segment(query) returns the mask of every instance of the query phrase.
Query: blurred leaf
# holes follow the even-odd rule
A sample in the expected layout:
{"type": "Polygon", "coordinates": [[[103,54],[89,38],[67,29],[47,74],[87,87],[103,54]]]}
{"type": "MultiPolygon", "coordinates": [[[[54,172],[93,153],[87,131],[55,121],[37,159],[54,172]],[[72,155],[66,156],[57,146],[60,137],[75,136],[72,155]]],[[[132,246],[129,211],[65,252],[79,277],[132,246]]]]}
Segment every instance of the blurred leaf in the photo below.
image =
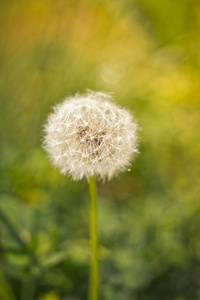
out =
{"type": "Polygon", "coordinates": [[[39,300],[59,300],[59,297],[56,292],[53,291],[49,292],[49,293],[45,295],[40,297],[39,300]]]}
{"type": "Polygon", "coordinates": [[[68,253],[66,252],[58,252],[50,254],[45,257],[41,258],[41,265],[46,268],[48,268],[53,267],[57,265],[63,261],[67,259],[68,253]]]}
{"type": "Polygon", "coordinates": [[[14,295],[12,290],[9,284],[3,280],[2,279],[1,277],[0,282],[0,299],[3,300],[16,300],[15,295],[14,295]]]}

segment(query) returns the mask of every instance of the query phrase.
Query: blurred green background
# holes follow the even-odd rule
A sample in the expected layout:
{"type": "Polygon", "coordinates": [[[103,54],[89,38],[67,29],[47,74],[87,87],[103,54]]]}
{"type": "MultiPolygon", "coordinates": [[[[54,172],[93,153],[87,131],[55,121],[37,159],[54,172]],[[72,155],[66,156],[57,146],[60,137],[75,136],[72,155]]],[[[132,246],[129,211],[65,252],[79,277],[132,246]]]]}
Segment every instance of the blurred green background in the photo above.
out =
{"type": "Polygon", "coordinates": [[[0,300],[78,300],[87,299],[89,264],[89,218],[88,189],[86,181],[74,182],[63,176],[50,165],[46,154],[41,147],[43,132],[42,127],[53,106],[66,96],[78,92],[85,92],[87,88],[97,91],[113,92],[117,103],[133,111],[140,124],[140,153],[132,167],[132,172],[126,172],[110,182],[98,185],[99,232],[101,244],[101,300],[200,300],[200,294],[200,77],[200,0],[90,0],[0,0],[0,98],[0,169],[1,173],[0,192],[0,300]]]}

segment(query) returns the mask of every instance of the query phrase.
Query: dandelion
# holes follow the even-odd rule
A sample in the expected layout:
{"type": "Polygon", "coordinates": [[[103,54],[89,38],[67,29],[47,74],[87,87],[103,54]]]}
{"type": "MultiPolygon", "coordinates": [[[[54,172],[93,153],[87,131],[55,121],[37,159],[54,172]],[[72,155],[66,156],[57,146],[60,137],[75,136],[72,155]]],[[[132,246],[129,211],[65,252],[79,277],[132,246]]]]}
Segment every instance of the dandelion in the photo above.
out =
{"type": "MultiPolygon", "coordinates": [[[[97,222],[96,191],[96,180],[110,180],[120,172],[127,169],[130,165],[137,152],[137,131],[138,127],[136,122],[128,111],[117,106],[111,102],[112,98],[111,95],[100,92],[93,92],[91,91],[85,94],[66,98],[62,103],[55,106],[53,111],[48,118],[45,127],[44,148],[47,151],[54,166],[58,167],[62,174],[69,174],[75,181],[85,178],[89,181],[90,201],[90,219],[91,243],[93,252],[92,259],[90,277],[90,289],[89,294],[90,300],[98,300],[98,287],[99,283],[98,276],[98,245],[97,222]]],[[[132,171],[129,167],[128,172],[132,171]]]]}
{"type": "Polygon", "coordinates": [[[55,106],[54,111],[49,117],[45,126],[45,130],[46,134],[44,140],[44,146],[50,157],[53,164],[59,168],[62,174],[70,174],[74,180],[79,180],[85,177],[89,180],[92,176],[98,180],[109,180],[121,171],[125,170],[129,166],[132,159],[137,152],[137,126],[129,112],[121,108],[110,102],[111,96],[107,94],[98,92],[90,92],[83,95],[78,95],[65,99],[62,103],[55,106]]]}

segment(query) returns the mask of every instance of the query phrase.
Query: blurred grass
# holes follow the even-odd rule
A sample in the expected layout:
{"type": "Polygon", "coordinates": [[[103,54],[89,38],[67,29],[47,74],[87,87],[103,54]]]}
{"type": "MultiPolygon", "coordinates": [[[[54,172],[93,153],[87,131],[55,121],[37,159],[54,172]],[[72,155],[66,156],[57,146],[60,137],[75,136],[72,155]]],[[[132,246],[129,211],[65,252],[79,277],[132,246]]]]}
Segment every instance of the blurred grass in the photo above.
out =
{"type": "Polygon", "coordinates": [[[112,92],[116,95],[116,102],[134,112],[141,128],[140,154],[132,167],[132,172],[124,173],[118,178],[103,185],[99,183],[99,226],[101,245],[101,299],[166,300],[200,300],[200,294],[200,231],[200,201],[200,141],[199,136],[200,114],[200,58],[199,54],[200,4],[197,0],[172,1],[144,0],[112,1],[108,0],[96,1],[82,0],[78,1],[28,0],[1,0],[0,5],[0,63],[1,67],[0,80],[1,177],[0,190],[1,195],[0,209],[7,216],[26,246],[22,247],[15,241],[1,218],[0,260],[0,300],[22,299],[27,291],[24,283],[34,282],[34,299],[45,300],[70,300],[86,299],[88,281],[89,259],[88,236],[88,195],[86,182],[73,182],[52,168],[41,146],[42,126],[52,106],[65,96],[90,89],[112,92]]]}

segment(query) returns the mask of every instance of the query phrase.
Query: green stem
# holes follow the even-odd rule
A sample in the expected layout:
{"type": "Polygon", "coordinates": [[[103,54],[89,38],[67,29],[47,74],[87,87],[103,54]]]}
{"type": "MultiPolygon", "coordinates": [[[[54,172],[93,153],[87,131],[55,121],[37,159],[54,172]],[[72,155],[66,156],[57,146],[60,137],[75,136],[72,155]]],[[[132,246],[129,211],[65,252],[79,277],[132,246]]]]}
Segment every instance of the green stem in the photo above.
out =
{"type": "Polygon", "coordinates": [[[92,252],[91,264],[90,273],[90,281],[89,296],[89,300],[98,300],[99,279],[99,260],[98,262],[99,256],[98,242],[97,223],[97,193],[96,182],[94,178],[90,178],[89,183],[90,203],[90,233],[92,252]]]}

